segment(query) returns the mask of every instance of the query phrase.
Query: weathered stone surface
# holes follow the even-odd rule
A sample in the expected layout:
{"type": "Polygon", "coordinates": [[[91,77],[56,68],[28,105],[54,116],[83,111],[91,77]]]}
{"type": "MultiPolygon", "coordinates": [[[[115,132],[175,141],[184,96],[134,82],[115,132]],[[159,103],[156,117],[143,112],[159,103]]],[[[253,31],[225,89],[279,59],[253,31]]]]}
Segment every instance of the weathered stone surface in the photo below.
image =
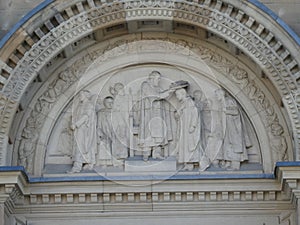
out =
{"type": "Polygon", "coordinates": [[[125,160],[125,172],[150,172],[150,174],[154,172],[176,172],[177,170],[177,163],[176,158],[172,157],[161,160],[154,160],[152,159],[145,162],[140,158],[132,158],[134,159],[128,158],[130,159],[125,160]]]}
{"type": "MultiPolygon", "coordinates": [[[[56,1],[50,6],[33,17],[18,30],[0,51],[0,93],[0,165],[23,165],[30,174],[30,179],[19,168],[2,167],[0,174],[0,224],[43,224],[64,223],[81,224],[83,220],[90,223],[143,223],[238,224],[285,224],[296,225],[300,213],[298,204],[299,174],[297,162],[285,162],[280,165],[275,162],[298,160],[300,156],[299,89],[299,47],[282,28],[278,23],[250,2],[230,1],[112,1],[77,0],[73,1],[56,1]],[[78,92],[90,94],[78,100],[78,92]],[[222,93],[221,98],[216,95],[219,89],[222,93]]],[[[7,16],[27,7],[27,3],[21,2],[12,8],[16,1],[8,1],[0,5],[9,9],[2,15],[7,16]]],[[[277,1],[269,1],[273,6],[277,7],[277,1]]]]}

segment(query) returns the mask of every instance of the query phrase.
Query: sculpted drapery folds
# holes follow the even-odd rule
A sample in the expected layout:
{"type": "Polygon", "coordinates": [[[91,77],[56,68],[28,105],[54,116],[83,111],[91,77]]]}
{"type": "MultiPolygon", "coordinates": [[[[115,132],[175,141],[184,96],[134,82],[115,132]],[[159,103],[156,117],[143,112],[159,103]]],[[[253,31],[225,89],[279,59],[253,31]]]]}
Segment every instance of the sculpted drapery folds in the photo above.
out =
{"type": "MultiPolygon", "coordinates": [[[[276,116],[277,114],[276,108],[270,104],[269,104],[267,95],[258,95],[260,88],[256,83],[250,83],[249,75],[247,71],[242,68],[238,66],[235,66],[231,63],[222,63],[224,62],[220,56],[217,60],[220,60],[220,62],[213,61],[214,66],[217,70],[222,72],[221,67],[228,72],[228,78],[232,80],[235,84],[242,88],[242,87],[246,87],[242,90],[248,98],[249,95],[252,101],[253,98],[253,103],[255,104],[255,108],[259,108],[261,107],[266,110],[265,114],[261,115],[263,122],[267,121],[266,124],[262,124],[267,128],[270,124],[272,126],[276,123],[282,124],[282,121],[279,121],[276,116]],[[269,120],[265,120],[264,117],[270,118],[269,120]],[[256,90],[254,95],[252,90],[256,90]],[[257,87],[255,89],[251,87],[257,87]]],[[[270,140],[272,140],[272,148],[273,152],[282,151],[281,149],[285,149],[286,152],[287,147],[282,148],[283,144],[281,143],[286,143],[286,134],[284,124],[283,126],[285,130],[276,136],[273,131],[269,133],[270,140]],[[276,142],[277,139],[281,141],[276,142]]],[[[43,114],[47,114],[52,109],[53,101],[53,96],[57,98],[54,93],[44,93],[46,98],[41,98],[40,101],[37,101],[37,105],[45,102],[46,101],[50,102],[50,108],[46,105],[42,107],[46,112],[41,113],[38,107],[33,106],[34,114],[38,113],[43,114]]],[[[219,53],[206,51],[209,48],[202,46],[203,51],[199,52],[209,64],[210,62],[216,58],[211,58],[211,54],[217,54],[219,53]]],[[[64,93],[67,88],[71,82],[66,83],[61,81],[58,86],[54,88],[56,93],[64,93]],[[59,86],[64,86],[64,88],[59,88],[59,86]]],[[[198,44],[189,43],[190,47],[197,49],[198,44]]],[[[21,141],[16,145],[21,152],[21,141]]],[[[33,152],[37,150],[36,144],[33,143],[33,152]]],[[[91,57],[94,59],[97,56],[98,52],[97,53],[93,53],[91,57]]],[[[129,46],[131,44],[126,43],[123,48],[126,53],[126,46],[129,46]]],[[[72,74],[77,75],[72,77],[81,77],[72,70],[72,74]]],[[[39,127],[36,126],[35,133],[38,133],[39,127]]],[[[172,38],[167,40],[171,42],[175,42],[172,38]]],[[[23,139],[22,135],[22,131],[19,134],[22,140],[23,139]]],[[[208,100],[211,100],[212,96],[207,95],[209,96],[208,100]]],[[[99,53],[103,53],[105,51],[100,50],[99,53]]],[[[281,157],[286,159],[287,153],[285,153],[285,157],[281,157]]],[[[186,42],[181,43],[184,47],[186,42]]],[[[173,127],[173,134],[174,132],[176,127],[173,127]]],[[[57,79],[64,79],[61,76],[57,79]]],[[[170,50],[174,50],[170,46],[170,50]]],[[[79,65],[77,61],[75,65],[79,65]]],[[[191,90],[195,90],[199,88],[195,88],[191,90]]],[[[214,135],[214,131],[212,131],[212,135],[214,135]]],[[[27,127],[22,127],[23,130],[27,127]]],[[[123,52],[118,54],[125,54],[123,52]]],[[[21,161],[20,156],[19,157],[19,161],[21,161]]],[[[113,49],[110,46],[109,49],[113,49]]],[[[31,136],[29,139],[32,140],[31,136]]],[[[172,141],[175,143],[175,140],[172,141]]],[[[274,159],[275,161],[278,159],[274,159]]],[[[36,138],[39,139],[39,137],[36,138]]]]}
{"type": "Polygon", "coordinates": [[[222,157],[225,162],[225,168],[229,170],[236,170],[240,169],[240,163],[244,161],[248,160],[247,148],[252,145],[248,135],[243,116],[236,101],[231,96],[225,95],[225,103],[226,125],[225,134],[224,138],[223,147],[222,157]]]}
{"type": "Polygon", "coordinates": [[[200,143],[200,134],[201,130],[200,123],[200,119],[197,108],[195,104],[191,98],[187,94],[185,89],[182,88],[175,91],[176,97],[180,103],[179,109],[177,111],[178,115],[177,115],[179,127],[178,125],[177,136],[178,162],[184,164],[183,170],[191,170],[195,167],[193,163],[199,163],[200,159],[200,152],[198,146],[200,143]]]}
{"type": "Polygon", "coordinates": [[[20,165],[27,169],[28,172],[31,173],[33,172],[33,168],[34,150],[34,144],[35,146],[37,140],[37,136],[35,132],[34,131],[35,127],[33,126],[32,125],[35,123],[29,122],[33,120],[28,120],[27,124],[28,126],[24,128],[23,132],[22,133],[22,141],[21,139],[19,150],[20,148],[19,155],[20,165]],[[31,123],[31,126],[30,127],[30,123],[31,123]]]}
{"type": "Polygon", "coordinates": [[[207,143],[208,138],[211,133],[211,119],[212,121],[211,112],[211,104],[209,100],[206,97],[201,89],[200,89],[193,92],[193,96],[195,104],[196,108],[197,106],[199,117],[201,118],[200,122],[201,126],[201,145],[203,149],[206,149],[207,143]]]}
{"type": "Polygon", "coordinates": [[[129,124],[129,117],[130,107],[129,107],[131,99],[129,97],[125,92],[125,86],[121,83],[117,83],[109,88],[109,91],[114,97],[108,96],[103,101],[104,108],[98,112],[98,135],[100,139],[100,143],[98,155],[98,159],[100,160],[99,165],[108,165],[110,164],[109,160],[111,160],[112,165],[117,166],[123,166],[124,160],[128,157],[129,145],[129,133],[130,129],[129,124]]]}
{"type": "Polygon", "coordinates": [[[143,153],[143,159],[147,162],[152,150],[152,156],[154,159],[159,158],[157,159],[163,158],[162,150],[167,150],[161,148],[166,148],[169,141],[172,140],[172,135],[169,111],[165,109],[167,106],[163,99],[169,97],[169,92],[162,92],[159,82],[161,78],[161,74],[157,71],[152,71],[149,75],[148,80],[143,82],[141,86],[140,112],[139,127],[139,139],[138,146],[142,149],[143,153]]]}
{"type": "MultiPolygon", "coordinates": [[[[72,158],[73,166],[69,173],[76,173],[84,169],[92,170],[95,165],[100,167],[118,167],[125,170],[127,157],[138,156],[134,160],[155,160],[160,161],[169,157],[176,162],[184,166],[177,169],[192,170],[199,168],[199,172],[206,170],[211,164],[236,169],[240,169],[240,163],[247,160],[248,154],[246,150],[247,145],[245,137],[246,133],[243,126],[243,120],[240,107],[235,100],[225,96],[224,89],[216,89],[217,96],[211,96],[207,98],[201,88],[187,81],[179,80],[172,82],[165,80],[161,83],[162,74],[157,71],[151,71],[147,78],[134,88],[119,82],[111,83],[103,89],[103,93],[109,94],[103,101],[97,105],[91,92],[86,90],[80,92],[73,102],[72,120],[73,140],[72,146],[74,154],[72,158]],[[136,123],[132,122],[135,114],[137,119],[136,123]],[[169,85],[165,90],[161,87],[169,85]],[[173,113],[177,109],[177,115],[173,113]],[[193,97],[189,96],[192,92],[193,97]]],[[[30,161],[34,156],[31,150],[34,144],[28,140],[33,138],[24,133],[22,142],[20,142],[20,153],[19,157],[23,165],[32,170],[26,161],[30,161]]],[[[44,105],[38,104],[35,108],[40,111],[51,108],[55,101],[51,101],[57,98],[57,94],[48,91],[46,95],[38,99],[39,103],[49,103],[44,105]]],[[[102,100],[102,93],[97,98],[102,100]]],[[[63,122],[69,123],[64,117],[63,122]]],[[[67,153],[63,157],[70,157],[67,153]]]]}
{"type": "Polygon", "coordinates": [[[218,147],[216,156],[213,161],[213,165],[216,167],[220,167],[224,168],[228,170],[240,170],[240,163],[248,160],[248,155],[247,148],[251,147],[252,145],[245,122],[244,116],[236,100],[227,93],[222,89],[217,89],[215,93],[218,100],[218,108],[217,112],[221,130],[219,133],[218,138],[220,143],[218,147]]]}
{"type": "Polygon", "coordinates": [[[103,102],[104,108],[100,109],[97,113],[97,124],[98,146],[97,165],[105,166],[109,165],[113,165],[112,150],[113,134],[113,130],[111,122],[112,118],[112,111],[114,99],[110,96],[108,96],[104,98],[103,102]]]}
{"type": "Polygon", "coordinates": [[[83,169],[89,169],[88,170],[92,169],[96,161],[95,156],[97,146],[96,131],[96,117],[95,106],[91,100],[92,97],[89,91],[84,90],[79,92],[78,99],[75,100],[73,114],[71,129],[74,130],[74,152],[73,159],[74,163],[70,173],[80,172],[83,169]]]}
{"type": "Polygon", "coordinates": [[[112,110],[112,116],[111,120],[114,138],[113,143],[113,156],[117,159],[124,159],[128,157],[129,143],[129,133],[130,129],[129,124],[129,116],[130,110],[131,100],[129,96],[125,91],[125,86],[121,83],[116,83],[110,87],[110,92],[114,98],[114,102],[112,110]]]}

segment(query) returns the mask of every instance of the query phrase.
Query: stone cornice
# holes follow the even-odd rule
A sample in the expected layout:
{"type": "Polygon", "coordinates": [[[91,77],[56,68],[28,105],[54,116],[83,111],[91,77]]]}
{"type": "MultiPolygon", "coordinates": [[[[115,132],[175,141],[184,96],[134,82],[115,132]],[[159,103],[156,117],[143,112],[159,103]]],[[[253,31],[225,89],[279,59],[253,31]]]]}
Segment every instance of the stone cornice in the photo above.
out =
{"type": "Polygon", "coordinates": [[[275,171],[277,180],[280,182],[282,191],[288,196],[290,196],[290,198],[294,205],[296,205],[300,197],[300,162],[280,162],[278,163],[275,171]]]}
{"type": "Polygon", "coordinates": [[[87,177],[82,176],[70,177],[64,181],[56,178],[49,180],[42,178],[38,179],[34,178],[27,179],[27,175],[21,170],[17,171],[0,171],[1,182],[1,186],[6,187],[2,191],[2,195],[11,195],[13,201],[19,205],[28,204],[32,205],[41,204],[63,204],[80,202],[85,204],[90,203],[115,203],[119,202],[128,203],[155,202],[159,203],[166,202],[213,202],[260,201],[288,201],[287,196],[282,192],[284,188],[280,180],[288,181],[296,177],[290,172],[300,168],[300,167],[291,168],[284,170],[279,167],[283,173],[278,173],[277,179],[271,178],[247,178],[247,175],[238,175],[234,176],[224,175],[224,179],[210,177],[210,179],[205,178],[197,179],[187,177],[170,180],[156,179],[144,177],[144,180],[138,177],[125,180],[118,178],[92,180],[87,177]],[[22,196],[26,199],[20,202],[12,196],[22,196]],[[17,190],[18,194],[13,194],[17,190]]]}
{"type": "Polygon", "coordinates": [[[116,177],[111,180],[85,176],[68,176],[66,180],[55,178],[48,179],[28,177],[21,167],[0,168],[1,192],[1,199],[9,213],[13,213],[17,216],[26,214],[46,216],[50,213],[55,214],[58,219],[63,213],[71,213],[75,216],[100,216],[99,213],[103,213],[107,216],[118,214],[118,216],[125,215],[130,216],[133,212],[136,215],[151,216],[151,213],[158,213],[163,217],[165,210],[177,212],[179,216],[184,212],[211,213],[216,210],[224,215],[231,214],[230,210],[234,210],[235,214],[243,213],[249,210],[249,215],[257,215],[264,212],[273,213],[281,213],[278,209],[285,211],[282,215],[282,220],[294,210],[294,204],[299,195],[298,185],[294,186],[300,179],[299,175],[300,165],[282,165],[278,164],[274,177],[268,175],[264,178],[257,178],[246,175],[237,175],[233,176],[227,175],[213,179],[213,175],[209,178],[189,179],[188,176],[170,180],[162,180],[144,177],[144,180],[139,177],[123,180],[116,177]]]}
{"type": "Polygon", "coordinates": [[[19,167],[10,168],[8,167],[1,167],[0,170],[0,205],[3,204],[7,213],[15,213],[15,208],[16,204],[18,204],[22,203],[24,199],[24,195],[26,191],[26,186],[28,185],[27,181],[27,176],[24,171],[23,168],[19,167]]]}

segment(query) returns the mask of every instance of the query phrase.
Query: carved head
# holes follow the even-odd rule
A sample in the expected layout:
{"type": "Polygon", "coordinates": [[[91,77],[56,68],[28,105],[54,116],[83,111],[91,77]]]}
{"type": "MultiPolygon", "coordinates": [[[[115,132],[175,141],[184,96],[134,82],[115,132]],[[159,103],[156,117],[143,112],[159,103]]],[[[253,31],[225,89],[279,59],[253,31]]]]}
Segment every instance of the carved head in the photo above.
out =
{"type": "Polygon", "coordinates": [[[113,87],[113,93],[110,93],[114,95],[114,96],[117,95],[123,95],[125,94],[124,89],[124,85],[121,83],[115,83],[113,87]]]}
{"type": "Polygon", "coordinates": [[[181,101],[187,97],[187,93],[185,89],[181,88],[179,90],[178,88],[175,92],[176,98],[180,101],[181,101]]]}
{"type": "Polygon", "coordinates": [[[215,94],[218,100],[223,100],[225,96],[225,91],[222,89],[220,88],[215,90],[215,94]]]}
{"type": "Polygon", "coordinates": [[[34,130],[35,130],[35,128],[33,129],[29,127],[25,127],[22,132],[21,137],[27,139],[29,139],[34,138],[36,134],[34,130]]]}
{"type": "Polygon", "coordinates": [[[158,86],[159,82],[161,78],[161,76],[160,72],[156,71],[152,71],[149,75],[149,78],[148,78],[150,81],[154,86],[158,86]]]}
{"type": "Polygon", "coordinates": [[[196,101],[200,101],[203,95],[203,91],[200,89],[198,90],[197,90],[193,92],[193,96],[196,101]]]}
{"type": "Polygon", "coordinates": [[[87,99],[90,99],[91,95],[91,93],[87,90],[83,90],[79,92],[79,101],[83,101],[87,99]]]}
{"type": "Polygon", "coordinates": [[[112,109],[113,107],[114,100],[113,97],[109,96],[108,96],[106,97],[105,97],[103,101],[103,105],[104,105],[106,109],[112,109]]]}

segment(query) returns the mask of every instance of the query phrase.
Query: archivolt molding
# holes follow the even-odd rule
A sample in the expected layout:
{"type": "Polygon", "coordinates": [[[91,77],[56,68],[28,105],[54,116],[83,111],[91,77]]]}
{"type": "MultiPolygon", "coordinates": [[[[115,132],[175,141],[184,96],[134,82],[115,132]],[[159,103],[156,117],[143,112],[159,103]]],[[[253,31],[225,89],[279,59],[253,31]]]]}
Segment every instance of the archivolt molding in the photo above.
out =
{"type": "MultiPolygon", "coordinates": [[[[22,140],[15,150],[19,152],[19,157],[22,166],[22,159],[27,158],[27,161],[38,163],[35,153],[39,147],[37,144],[39,134],[45,133],[42,129],[46,119],[51,110],[62,94],[68,90],[85,72],[86,69],[93,63],[99,64],[114,58],[124,55],[146,52],[162,52],[166,54],[182,55],[193,58],[196,60],[204,60],[208,66],[214,68],[224,75],[236,85],[249,98],[264,124],[265,129],[269,137],[269,143],[271,143],[271,155],[274,159],[263,159],[269,161],[272,168],[276,161],[283,161],[292,159],[292,153],[288,153],[288,148],[286,138],[286,134],[284,133],[285,127],[279,120],[276,110],[267,97],[267,94],[258,86],[254,80],[250,78],[247,71],[234,62],[212,49],[199,43],[176,38],[171,35],[170,37],[161,39],[154,38],[145,40],[131,39],[118,41],[110,43],[95,50],[89,51],[83,57],[78,59],[69,67],[59,73],[56,79],[52,81],[42,94],[38,97],[32,110],[21,133],[22,140]],[[31,146],[31,151],[23,148],[27,144],[31,146]],[[157,45],[161,47],[157,51],[157,45]],[[28,137],[26,133],[32,134],[28,137]]],[[[36,165],[33,163],[37,168],[30,167],[26,168],[29,173],[39,173],[43,165],[36,165]]],[[[47,140],[44,140],[40,143],[43,149],[38,150],[39,154],[44,153],[47,140]]],[[[271,170],[269,167],[264,169],[271,170]]],[[[95,49],[94,45],[91,49],[95,49]]]]}
{"type": "MultiPolygon", "coordinates": [[[[53,17],[46,21],[31,34],[27,34],[1,67],[2,96],[0,105],[3,110],[0,119],[2,128],[0,133],[1,143],[1,152],[5,151],[5,140],[18,103],[30,82],[34,79],[41,68],[52,58],[65,48],[69,44],[94,31],[101,28],[130,21],[150,19],[155,20],[170,20],[201,27],[220,36],[234,44],[258,63],[279,91],[290,117],[293,126],[296,154],[296,161],[300,156],[298,151],[300,144],[299,134],[300,126],[298,110],[295,98],[298,93],[298,79],[300,75],[298,62],[295,57],[297,50],[291,48],[289,43],[289,48],[277,38],[277,34],[273,33],[267,28],[270,20],[266,19],[265,23],[258,21],[250,15],[251,9],[247,9],[247,5],[240,5],[238,1],[226,1],[200,0],[198,1],[122,1],[110,3],[102,2],[97,4],[93,1],[78,1],[74,6],[61,9],[53,17]],[[30,38],[34,36],[39,39],[30,38]]],[[[5,164],[5,156],[1,156],[1,165],[5,164]]]]}

